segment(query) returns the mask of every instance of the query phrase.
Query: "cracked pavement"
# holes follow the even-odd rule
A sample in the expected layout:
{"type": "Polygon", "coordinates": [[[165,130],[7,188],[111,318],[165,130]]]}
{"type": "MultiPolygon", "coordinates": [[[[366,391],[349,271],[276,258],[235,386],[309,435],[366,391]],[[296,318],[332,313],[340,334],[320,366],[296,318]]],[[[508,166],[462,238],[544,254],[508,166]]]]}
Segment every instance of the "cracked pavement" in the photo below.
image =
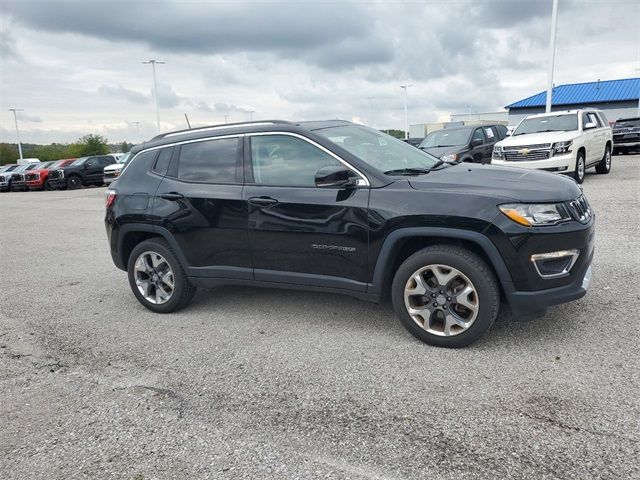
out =
{"type": "Polygon", "coordinates": [[[103,226],[103,189],[0,194],[0,428],[0,479],[137,479],[229,478],[434,479],[531,478],[541,479],[640,478],[639,300],[640,242],[635,214],[640,206],[640,156],[617,156],[610,175],[588,174],[583,187],[598,216],[593,282],[586,298],[551,309],[545,318],[519,324],[503,313],[484,339],[464,350],[444,350],[419,343],[402,328],[388,305],[378,306],[347,297],[316,293],[231,287],[199,292],[190,307],[173,315],[156,315],[141,307],[130,292],[125,274],[112,266],[103,226]]]}

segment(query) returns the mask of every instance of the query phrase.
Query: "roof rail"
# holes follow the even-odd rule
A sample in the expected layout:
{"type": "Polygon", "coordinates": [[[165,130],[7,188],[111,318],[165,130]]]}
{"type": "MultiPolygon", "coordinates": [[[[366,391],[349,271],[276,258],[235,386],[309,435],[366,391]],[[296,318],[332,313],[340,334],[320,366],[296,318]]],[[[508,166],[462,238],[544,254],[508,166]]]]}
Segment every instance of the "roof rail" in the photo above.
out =
{"type": "Polygon", "coordinates": [[[291,122],[280,120],[267,120],[263,121],[243,122],[205,126],[169,132],[157,135],[149,141],[152,141],[171,136],[177,135],[181,135],[196,132],[213,130],[231,128],[242,126],[255,126],[279,124],[291,124],[291,122]]]}

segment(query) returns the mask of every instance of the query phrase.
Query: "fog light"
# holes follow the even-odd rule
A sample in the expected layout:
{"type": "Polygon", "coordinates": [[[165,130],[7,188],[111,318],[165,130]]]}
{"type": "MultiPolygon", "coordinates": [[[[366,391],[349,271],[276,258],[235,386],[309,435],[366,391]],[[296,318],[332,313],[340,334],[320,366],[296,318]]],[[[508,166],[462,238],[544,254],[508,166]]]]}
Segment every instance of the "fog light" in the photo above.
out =
{"type": "Polygon", "coordinates": [[[551,278],[555,278],[568,275],[577,260],[579,253],[579,249],[572,249],[570,250],[565,250],[531,255],[531,259],[537,272],[541,277],[546,279],[551,278]]]}

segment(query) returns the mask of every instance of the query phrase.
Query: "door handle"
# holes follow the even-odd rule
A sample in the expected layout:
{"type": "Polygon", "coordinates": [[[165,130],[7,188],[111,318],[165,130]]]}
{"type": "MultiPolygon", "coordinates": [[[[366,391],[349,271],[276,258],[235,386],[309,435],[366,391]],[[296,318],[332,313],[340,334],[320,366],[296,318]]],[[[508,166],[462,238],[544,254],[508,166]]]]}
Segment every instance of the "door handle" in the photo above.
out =
{"type": "Polygon", "coordinates": [[[267,196],[261,196],[259,197],[250,197],[248,200],[249,203],[256,206],[260,206],[265,207],[277,204],[278,200],[275,199],[267,196]]]}
{"type": "Polygon", "coordinates": [[[174,192],[167,192],[169,193],[164,193],[159,196],[163,199],[174,201],[179,200],[185,198],[182,194],[174,192]]]}

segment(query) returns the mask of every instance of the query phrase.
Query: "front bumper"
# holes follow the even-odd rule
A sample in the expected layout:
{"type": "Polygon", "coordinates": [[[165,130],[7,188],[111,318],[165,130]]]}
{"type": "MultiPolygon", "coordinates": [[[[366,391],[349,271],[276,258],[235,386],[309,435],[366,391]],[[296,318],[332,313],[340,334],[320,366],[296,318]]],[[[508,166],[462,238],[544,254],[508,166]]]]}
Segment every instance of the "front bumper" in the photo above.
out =
{"type": "Polygon", "coordinates": [[[540,317],[545,315],[548,308],[554,306],[577,300],[585,296],[591,282],[593,251],[591,251],[587,261],[576,271],[572,273],[573,281],[567,285],[543,290],[533,291],[505,291],[513,317],[517,320],[528,320],[540,317]]]}
{"type": "Polygon", "coordinates": [[[43,186],[44,182],[41,180],[34,180],[30,181],[27,181],[26,184],[29,189],[41,189],[43,186]]]}
{"type": "Polygon", "coordinates": [[[66,178],[62,177],[63,178],[59,178],[49,179],[49,183],[52,188],[57,188],[66,187],[67,183],[66,178]]]}
{"type": "Polygon", "coordinates": [[[576,158],[574,153],[571,153],[563,155],[557,155],[545,160],[521,161],[509,161],[492,158],[492,165],[496,165],[532,169],[542,170],[561,173],[570,173],[575,171],[576,158]]]}
{"type": "Polygon", "coordinates": [[[10,187],[12,191],[24,190],[28,190],[28,187],[25,181],[13,180],[10,187]]]}

